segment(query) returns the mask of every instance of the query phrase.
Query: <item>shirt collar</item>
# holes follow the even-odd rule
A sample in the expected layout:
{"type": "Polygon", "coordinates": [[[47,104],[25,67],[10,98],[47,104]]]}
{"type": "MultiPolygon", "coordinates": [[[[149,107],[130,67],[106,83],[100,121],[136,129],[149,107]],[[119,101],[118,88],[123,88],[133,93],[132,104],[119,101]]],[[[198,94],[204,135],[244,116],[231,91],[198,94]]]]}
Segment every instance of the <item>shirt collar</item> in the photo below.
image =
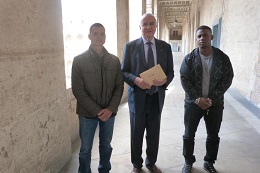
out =
{"type": "Polygon", "coordinates": [[[104,56],[104,49],[102,50],[102,54],[103,55],[99,56],[95,50],[90,46],[89,47],[89,48],[92,54],[97,57],[102,57],[104,56]]]}
{"type": "MultiPolygon", "coordinates": [[[[148,41],[142,36],[143,43],[146,44],[148,41]]],[[[154,43],[152,44],[155,45],[155,39],[153,38],[150,42],[154,43]]]]}

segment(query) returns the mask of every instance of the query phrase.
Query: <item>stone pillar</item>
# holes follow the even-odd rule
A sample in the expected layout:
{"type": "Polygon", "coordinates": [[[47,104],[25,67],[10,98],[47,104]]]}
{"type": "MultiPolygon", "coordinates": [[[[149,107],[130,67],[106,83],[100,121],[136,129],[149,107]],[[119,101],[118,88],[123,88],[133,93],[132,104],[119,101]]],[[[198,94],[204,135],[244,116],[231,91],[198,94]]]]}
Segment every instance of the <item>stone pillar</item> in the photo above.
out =
{"type": "Polygon", "coordinates": [[[165,16],[165,11],[160,11],[159,15],[158,19],[159,17],[158,26],[158,31],[157,29],[158,35],[158,39],[160,39],[164,40],[165,36],[164,30],[165,28],[165,21],[166,23],[165,16]]]}
{"type": "Polygon", "coordinates": [[[118,0],[116,1],[117,7],[117,43],[118,52],[118,56],[122,61],[122,56],[125,43],[129,41],[129,4],[128,0],[118,0]]]}
{"type": "MultiPolygon", "coordinates": [[[[158,11],[159,7],[158,9],[159,4],[158,6],[158,0],[153,0],[153,13],[157,21],[157,25],[159,21],[158,13],[160,13],[158,11]]],[[[158,27],[155,34],[155,37],[158,38],[158,27]]]]}
{"type": "MultiPolygon", "coordinates": [[[[120,61],[122,61],[122,58],[124,46],[129,40],[129,0],[118,0],[116,1],[117,15],[117,50],[120,61]]],[[[122,98],[122,100],[125,100],[127,96],[127,86],[125,83],[125,89],[122,98]]]]}
{"type": "Polygon", "coordinates": [[[36,0],[9,0],[0,2],[1,9],[0,14],[0,19],[1,23],[0,28],[1,37],[0,48],[0,108],[0,173],[57,173],[70,158],[71,154],[71,144],[67,111],[64,61],[63,48],[62,21],[61,0],[46,0],[42,1],[36,0]]]}
{"type": "Polygon", "coordinates": [[[146,0],[142,0],[142,14],[145,14],[147,11],[147,4],[146,6],[147,2],[146,0]]]}

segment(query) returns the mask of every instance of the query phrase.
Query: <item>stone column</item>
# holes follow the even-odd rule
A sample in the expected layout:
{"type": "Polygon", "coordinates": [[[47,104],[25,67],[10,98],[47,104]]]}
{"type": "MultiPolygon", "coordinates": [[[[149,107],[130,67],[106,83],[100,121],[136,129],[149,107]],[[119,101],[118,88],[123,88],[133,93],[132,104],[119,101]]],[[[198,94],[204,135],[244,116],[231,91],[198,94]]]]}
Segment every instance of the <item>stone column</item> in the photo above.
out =
{"type": "Polygon", "coordinates": [[[157,33],[158,31],[158,39],[160,39],[164,40],[165,33],[164,32],[166,19],[165,21],[165,11],[160,11],[158,19],[159,20],[158,23],[158,28],[157,33]]]}
{"type": "Polygon", "coordinates": [[[63,46],[61,0],[46,0],[42,1],[36,0],[9,0],[7,1],[0,1],[1,11],[0,19],[1,23],[0,28],[1,37],[0,48],[0,120],[0,173],[57,173],[70,158],[71,154],[71,144],[67,111],[64,61],[63,46]]]}
{"type": "Polygon", "coordinates": [[[147,2],[146,0],[142,0],[142,14],[146,13],[147,11],[147,4],[146,6],[147,2]]]}
{"type": "MultiPolygon", "coordinates": [[[[158,13],[159,13],[158,10],[159,10],[158,5],[159,7],[158,2],[158,0],[153,0],[153,13],[157,21],[157,24],[159,20],[158,13]]],[[[155,34],[155,37],[158,38],[158,27],[157,30],[155,34]]]]}
{"type": "MultiPolygon", "coordinates": [[[[124,46],[129,40],[129,0],[118,0],[116,1],[117,9],[117,50],[120,61],[122,61],[122,58],[124,46]]],[[[125,89],[123,95],[122,100],[125,100],[127,96],[127,86],[125,83],[125,89]]]]}
{"type": "Polygon", "coordinates": [[[122,61],[122,56],[125,43],[129,41],[129,1],[127,0],[118,0],[116,1],[117,9],[117,40],[118,56],[122,61]]]}

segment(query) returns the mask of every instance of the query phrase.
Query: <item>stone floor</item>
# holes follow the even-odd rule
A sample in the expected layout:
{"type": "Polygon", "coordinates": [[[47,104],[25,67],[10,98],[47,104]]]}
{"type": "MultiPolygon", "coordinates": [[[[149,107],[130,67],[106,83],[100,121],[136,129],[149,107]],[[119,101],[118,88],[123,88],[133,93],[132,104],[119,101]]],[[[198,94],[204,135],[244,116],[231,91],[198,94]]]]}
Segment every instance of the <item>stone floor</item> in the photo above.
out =
{"type": "MultiPolygon", "coordinates": [[[[215,165],[216,169],[221,173],[260,173],[260,110],[251,104],[237,93],[230,89],[225,96],[225,103],[224,116],[221,128],[220,135],[221,140],[218,159],[215,165]]],[[[175,73],[175,77],[168,89],[165,103],[162,115],[160,145],[157,166],[161,169],[163,173],[180,173],[184,162],[184,159],[182,155],[182,137],[184,129],[183,120],[183,105],[184,93],[179,81],[179,69],[181,61],[183,58],[183,53],[174,53],[175,73]]],[[[130,130],[128,108],[127,102],[120,106],[118,114],[116,118],[115,126],[112,145],[113,147],[113,152],[111,160],[112,168],[111,173],[130,173],[132,169],[130,158],[130,130]]],[[[193,166],[192,173],[201,173],[205,172],[202,168],[204,153],[205,155],[205,142],[206,134],[204,120],[202,119],[196,134],[195,155],[197,160],[193,166]]],[[[62,169],[60,173],[76,173],[78,168],[78,155],[80,144],[80,140],[77,140],[72,147],[72,157],[70,162],[62,169]]],[[[99,159],[98,154],[98,141],[96,135],[93,147],[92,160],[92,173],[98,173],[97,168],[99,159]]],[[[144,141],[143,154],[143,158],[145,158],[145,143],[144,141]]],[[[149,171],[144,167],[142,173],[148,173],[149,171]]]]}

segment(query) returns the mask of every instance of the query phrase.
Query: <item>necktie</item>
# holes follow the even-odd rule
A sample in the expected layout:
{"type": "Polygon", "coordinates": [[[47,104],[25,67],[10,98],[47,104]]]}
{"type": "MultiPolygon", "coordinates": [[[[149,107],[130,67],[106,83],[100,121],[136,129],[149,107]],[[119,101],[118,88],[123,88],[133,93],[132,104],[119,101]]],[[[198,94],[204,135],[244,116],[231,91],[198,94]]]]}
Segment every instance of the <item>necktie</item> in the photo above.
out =
{"type": "MultiPolygon", "coordinates": [[[[155,65],[154,63],[154,59],[153,52],[151,46],[152,43],[151,42],[147,42],[148,47],[147,60],[147,65],[148,69],[154,66],[155,65]]],[[[148,91],[147,89],[147,93],[151,95],[156,91],[156,87],[154,86],[152,86],[148,91]]]]}
{"type": "Polygon", "coordinates": [[[147,65],[148,69],[154,66],[154,58],[152,49],[151,45],[152,43],[151,42],[147,42],[148,48],[147,61],[147,65]]]}

